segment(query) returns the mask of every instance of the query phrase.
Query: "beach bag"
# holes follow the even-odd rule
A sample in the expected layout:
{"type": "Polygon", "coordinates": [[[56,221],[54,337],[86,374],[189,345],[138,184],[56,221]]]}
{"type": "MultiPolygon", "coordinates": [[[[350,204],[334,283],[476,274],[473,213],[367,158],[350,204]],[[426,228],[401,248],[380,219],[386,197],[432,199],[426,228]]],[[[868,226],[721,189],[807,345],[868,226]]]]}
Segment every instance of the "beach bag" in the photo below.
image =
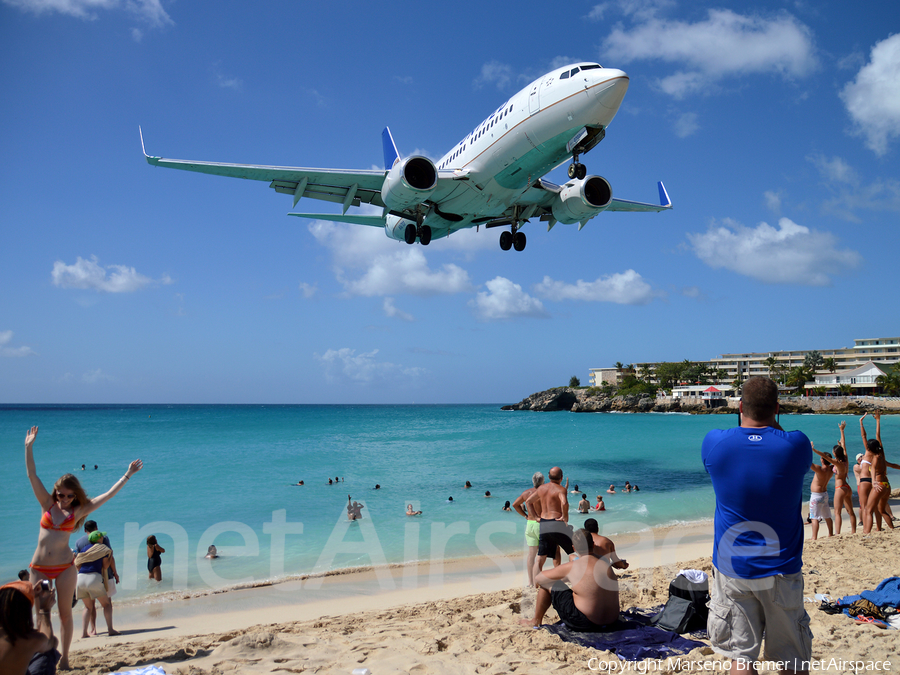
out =
{"type": "Polygon", "coordinates": [[[662,611],[651,619],[651,625],[670,631],[679,633],[691,632],[705,629],[708,617],[709,587],[707,575],[701,571],[695,570],[682,570],[669,585],[669,597],[662,611]]]}

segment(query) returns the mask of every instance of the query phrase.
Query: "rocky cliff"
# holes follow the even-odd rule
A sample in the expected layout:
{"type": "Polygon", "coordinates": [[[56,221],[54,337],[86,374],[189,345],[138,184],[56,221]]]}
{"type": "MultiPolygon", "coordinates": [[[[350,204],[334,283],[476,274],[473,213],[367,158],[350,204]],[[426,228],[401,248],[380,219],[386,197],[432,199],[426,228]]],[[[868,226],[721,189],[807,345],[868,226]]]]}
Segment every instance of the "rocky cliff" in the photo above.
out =
{"type": "MultiPolygon", "coordinates": [[[[698,398],[653,398],[647,395],[607,396],[595,389],[560,387],[533,394],[516,404],[503,406],[501,410],[526,410],[546,412],[560,411],[581,412],[677,412],[699,414],[733,414],[737,412],[737,402],[730,399],[718,407],[707,407],[706,402],[698,398]]],[[[879,409],[889,412],[900,412],[894,402],[880,399],[826,398],[795,398],[781,398],[781,412],[788,414],[795,413],[822,413],[858,415],[864,412],[879,409]]]]}

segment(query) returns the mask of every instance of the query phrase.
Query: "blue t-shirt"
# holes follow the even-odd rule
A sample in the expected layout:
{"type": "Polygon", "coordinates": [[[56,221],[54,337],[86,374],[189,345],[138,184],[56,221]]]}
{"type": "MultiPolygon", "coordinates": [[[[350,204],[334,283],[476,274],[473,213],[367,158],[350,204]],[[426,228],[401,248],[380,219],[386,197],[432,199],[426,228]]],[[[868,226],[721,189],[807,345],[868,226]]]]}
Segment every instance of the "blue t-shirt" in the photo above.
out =
{"type": "Polygon", "coordinates": [[[730,577],[750,579],[782,574],[792,574],[801,571],[804,528],[801,512],[804,479],[813,458],[810,440],[800,431],[786,432],[769,427],[759,428],[736,427],[725,430],[712,430],[704,438],[701,454],[705,469],[711,476],[716,497],[713,561],[715,567],[730,577]]]}

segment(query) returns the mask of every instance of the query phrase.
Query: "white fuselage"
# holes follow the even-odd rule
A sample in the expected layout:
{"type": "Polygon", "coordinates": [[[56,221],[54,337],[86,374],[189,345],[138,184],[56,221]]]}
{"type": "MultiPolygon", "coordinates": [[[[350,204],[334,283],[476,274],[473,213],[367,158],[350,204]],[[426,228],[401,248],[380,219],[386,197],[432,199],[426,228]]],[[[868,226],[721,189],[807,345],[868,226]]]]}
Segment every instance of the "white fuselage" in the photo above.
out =
{"type": "Polygon", "coordinates": [[[628,76],[622,70],[603,68],[595,64],[575,64],[547,73],[513,96],[489,116],[435,164],[441,173],[450,172],[461,179],[449,199],[442,200],[440,212],[453,215],[462,220],[447,220],[433,211],[426,216],[426,221],[438,237],[472,225],[473,220],[481,221],[500,215],[539,178],[571,158],[573,154],[566,144],[584,128],[605,129],[616,115],[628,86],[628,76]]]}

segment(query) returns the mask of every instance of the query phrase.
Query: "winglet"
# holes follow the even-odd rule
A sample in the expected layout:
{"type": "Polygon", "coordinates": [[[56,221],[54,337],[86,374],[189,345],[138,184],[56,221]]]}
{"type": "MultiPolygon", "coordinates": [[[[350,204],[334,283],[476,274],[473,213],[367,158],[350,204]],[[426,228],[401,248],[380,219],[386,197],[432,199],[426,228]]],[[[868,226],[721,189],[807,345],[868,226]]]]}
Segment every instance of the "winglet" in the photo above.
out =
{"type": "Polygon", "coordinates": [[[382,133],[384,160],[384,167],[386,171],[389,171],[399,159],[399,153],[388,126],[385,128],[382,133]]]}
{"type": "Polygon", "coordinates": [[[141,143],[143,153],[148,163],[152,165],[157,165],[160,158],[158,157],[152,157],[147,154],[145,149],[144,142],[142,134],[142,130],[139,125],[139,132],[141,143]]]}
{"type": "Polygon", "coordinates": [[[659,181],[658,185],[660,201],[660,205],[664,207],[670,208],[672,205],[672,203],[662,181],[659,181]]]}

